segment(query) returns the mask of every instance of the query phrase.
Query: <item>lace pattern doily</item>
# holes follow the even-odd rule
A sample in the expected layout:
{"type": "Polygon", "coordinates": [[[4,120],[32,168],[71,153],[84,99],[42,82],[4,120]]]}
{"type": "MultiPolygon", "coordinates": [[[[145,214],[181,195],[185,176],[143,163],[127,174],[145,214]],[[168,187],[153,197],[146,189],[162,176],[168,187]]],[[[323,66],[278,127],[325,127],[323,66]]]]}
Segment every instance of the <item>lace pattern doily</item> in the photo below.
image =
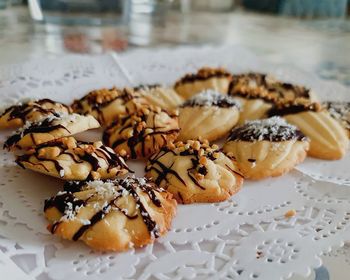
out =
{"type": "MultiPolygon", "coordinates": [[[[243,190],[225,202],[212,204],[180,205],[171,231],[153,245],[123,253],[104,253],[94,252],[79,242],[61,241],[46,230],[46,222],[42,215],[43,201],[58,191],[62,185],[61,181],[21,169],[13,164],[13,155],[1,151],[0,160],[0,229],[0,271],[11,271],[15,279],[102,279],[163,279],[282,279],[290,277],[293,273],[305,276],[321,264],[320,255],[342,245],[344,241],[349,241],[350,225],[350,176],[347,171],[349,156],[340,161],[331,162],[309,159],[295,170],[283,177],[254,182],[245,181],[243,190]],[[285,218],[285,212],[295,209],[296,215],[290,218],[285,218]]],[[[69,102],[98,87],[120,86],[159,83],[169,84],[186,72],[192,71],[201,66],[223,66],[234,72],[249,71],[267,71],[273,73],[283,80],[301,83],[312,87],[322,99],[330,95],[333,99],[348,100],[346,88],[335,83],[319,81],[315,76],[285,65],[269,66],[249,52],[238,47],[199,48],[198,49],[188,48],[151,51],[141,50],[119,55],[114,54],[94,57],[78,56],[66,56],[59,59],[35,61],[20,65],[13,65],[0,68],[0,92],[1,104],[6,106],[19,99],[48,97],[65,102],[69,102]]],[[[143,164],[134,161],[131,166],[139,176],[143,174],[143,164]]],[[[1,133],[1,140],[9,133],[1,133]]]]}

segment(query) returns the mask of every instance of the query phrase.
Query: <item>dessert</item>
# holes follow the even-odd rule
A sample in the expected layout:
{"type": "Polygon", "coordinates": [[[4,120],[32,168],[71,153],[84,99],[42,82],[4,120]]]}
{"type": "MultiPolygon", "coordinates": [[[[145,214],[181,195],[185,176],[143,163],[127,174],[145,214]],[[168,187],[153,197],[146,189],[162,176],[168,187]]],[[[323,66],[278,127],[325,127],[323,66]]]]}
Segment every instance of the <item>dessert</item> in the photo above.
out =
{"type": "Polygon", "coordinates": [[[236,159],[238,167],[245,178],[254,179],[259,179],[278,176],[288,172],[305,159],[309,146],[307,139],[295,126],[289,124],[283,119],[279,117],[273,117],[268,119],[248,121],[243,125],[232,130],[228,139],[222,150],[230,157],[236,159]]]}
{"type": "Polygon", "coordinates": [[[132,113],[136,111],[139,106],[149,103],[140,95],[129,88],[126,88],[122,90],[115,88],[110,89],[104,89],[96,90],[92,91],[80,99],[74,101],[71,107],[77,113],[85,115],[89,114],[93,116],[103,125],[107,125],[116,120],[119,116],[132,113]]]}
{"type": "Polygon", "coordinates": [[[175,90],[173,88],[169,88],[158,85],[141,85],[140,87],[134,88],[135,92],[139,94],[148,101],[151,105],[161,107],[161,108],[170,111],[168,110],[173,110],[183,103],[183,98],[177,94],[175,90]]]}
{"type": "Polygon", "coordinates": [[[97,128],[101,125],[99,123],[92,115],[84,116],[76,114],[58,114],[60,115],[49,116],[34,122],[28,122],[7,139],[4,144],[4,148],[10,150],[15,148],[22,149],[27,149],[40,144],[63,137],[73,135],[90,129],[97,128]]]}
{"type": "Polygon", "coordinates": [[[179,133],[178,119],[176,114],[171,114],[164,110],[158,107],[146,106],[133,114],[119,118],[116,122],[114,122],[104,131],[103,138],[104,143],[114,149],[116,153],[127,158],[133,159],[147,157],[158,151],[162,147],[175,140],[179,133]]]}
{"type": "Polygon", "coordinates": [[[271,116],[275,115],[282,116],[289,123],[294,125],[300,129],[304,135],[306,135],[310,140],[310,148],[308,152],[310,156],[322,159],[334,160],[342,158],[345,154],[349,145],[349,141],[347,133],[343,127],[333,118],[331,116],[327,110],[323,109],[319,103],[312,103],[306,102],[297,104],[293,102],[283,103],[278,104],[270,110],[268,114],[271,116]]]}
{"type": "Polygon", "coordinates": [[[228,92],[228,94],[237,98],[242,103],[243,107],[240,116],[239,124],[243,124],[247,120],[252,120],[265,118],[268,110],[277,102],[288,102],[292,101],[296,103],[306,101],[315,100],[315,94],[310,90],[304,87],[278,81],[273,76],[256,73],[246,73],[248,74],[233,75],[231,83],[228,92]]]}
{"type": "Polygon", "coordinates": [[[243,182],[243,178],[238,169],[235,161],[231,159],[221,152],[216,145],[210,145],[208,141],[197,141],[189,140],[185,142],[180,141],[163,148],[156,154],[151,157],[146,166],[146,176],[152,180],[159,186],[170,192],[179,203],[212,202],[217,202],[226,200],[232,195],[239,191],[243,182]]]}
{"type": "Polygon", "coordinates": [[[165,234],[169,229],[176,212],[176,202],[168,192],[158,188],[152,183],[143,178],[133,178],[129,177],[124,179],[117,179],[103,182],[99,180],[75,184],[75,191],[64,191],[45,201],[45,215],[49,222],[48,228],[50,232],[64,239],[76,241],[81,240],[93,249],[108,251],[124,251],[134,247],[142,247],[153,242],[157,238],[165,234]]]}
{"type": "Polygon", "coordinates": [[[28,169],[48,175],[66,180],[81,180],[104,179],[113,178],[124,175],[130,171],[123,158],[115,154],[111,148],[105,146],[100,142],[89,143],[85,142],[80,142],[71,137],[65,137],[42,144],[31,149],[26,154],[17,156],[16,163],[24,169],[28,169]]]}
{"type": "Polygon", "coordinates": [[[25,103],[21,103],[8,107],[0,116],[0,129],[11,128],[18,128],[24,125],[28,121],[33,122],[49,116],[56,116],[61,113],[71,113],[71,108],[64,104],[48,99],[41,99],[39,100],[32,100],[25,103]]]}
{"type": "Polygon", "coordinates": [[[228,133],[237,122],[239,117],[239,103],[229,96],[224,95],[212,90],[206,90],[192,97],[182,104],[179,110],[179,121],[180,131],[179,140],[197,139],[198,138],[206,139],[210,141],[218,139],[228,133]]]}
{"type": "Polygon", "coordinates": [[[228,88],[231,81],[231,74],[222,68],[216,68],[204,67],[199,69],[197,73],[188,74],[183,77],[175,83],[174,88],[177,93],[184,98],[187,99],[196,94],[204,90],[210,89],[214,90],[223,94],[227,94],[228,88]]]}
{"type": "Polygon", "coordinates": [[[322,104],[328,111],[332,117],[338,121],[344,128],[348,132],[349,138],[350,136],[350,102],[333,101],[323,102],[322,104]]]}

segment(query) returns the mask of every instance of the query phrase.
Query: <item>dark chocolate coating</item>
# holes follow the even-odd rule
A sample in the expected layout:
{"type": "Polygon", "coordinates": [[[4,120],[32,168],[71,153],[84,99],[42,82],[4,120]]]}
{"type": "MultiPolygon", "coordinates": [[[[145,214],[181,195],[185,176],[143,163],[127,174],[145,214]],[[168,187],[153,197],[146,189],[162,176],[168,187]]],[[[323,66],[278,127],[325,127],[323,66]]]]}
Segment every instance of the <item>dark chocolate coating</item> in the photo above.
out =
{"type": "Polygon", "coordinates": [[[270,119],[265,120],[248,122],[239,127],[233,129],[230,134],[227,141],[245,141],[250,142],[261,141],[280,142],[292,140],[302,141],[306,140],[306,136],[299,130],[295,127],[291,126],[287,124],[274,124],[268,125],[264,123],[270,119]]]}
{"type": "Polygon", "coordinates": [[[311,103],[306,105],[300,104],[293,104],[291,105],[287,104],[284,106],[275,106],[270,109],[267,113],[268,117],[277,116],[282,116],[291,114],[295,114],[303,112],[310,111],[316,112],[319,111],[319,104],[317,103],[311,103]]]}

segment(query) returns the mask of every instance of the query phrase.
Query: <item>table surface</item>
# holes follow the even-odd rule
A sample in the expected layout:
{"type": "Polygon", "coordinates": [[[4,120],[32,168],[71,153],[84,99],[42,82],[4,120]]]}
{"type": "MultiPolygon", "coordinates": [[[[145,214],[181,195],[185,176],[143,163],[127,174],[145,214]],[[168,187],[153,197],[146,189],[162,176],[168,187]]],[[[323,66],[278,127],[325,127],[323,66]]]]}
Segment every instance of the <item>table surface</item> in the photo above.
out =
{"type": "Polygon", "coordinates": [[[24,7],[14,7],[4,10],[0,10],[0,64],[19,63],[32,58],[44,56],[55,56],[65,53],[73,52],[84,53],[99,53],[110,50],[123,51],[135,47],[134,42],[151,46],[172,46],[194,44],[238,44],[252,50],[268,61],[275,63],[291,63],[305,70],[312,71],[317,73],[324,68],[344,68],[349,72],[350,58],[348,54],[350,49],[350,20],[339,19],[317,20],[302,20],[249,13],[238,10],[230,13],[210,13],[200,12],[185,14],[170,12],[161,26],[152,25],[140,27],[140,23],[131,24],[128,28],[120,26],[107,26],[102,28],[92,27],[65,27],[49,24],[34,23],[31,19],[28,9],[24,7]]]}
{"type": "MultiPolygon", "coordinates": [[[[65,27],[47,24],[35,23],[31,20],[29,12],[25,7],[16,7],[0,11],[0,65],[18,63],[38,57],[56,57],[66,53],[102,53],[108,51],[124,51],[138,47],[135,42],[151,47],[156,46],[174,47],[179,45],[226,44],[237,44],[249,48],[265,60],[272,63],[292,64],[304,70],[314,73],[322,78],[336,80],[350,87],[350,20],[333,19],[323,20],[301,20],[249,13],[241,11],[237,11],[230,13],[212,13],[198,12],[185,15],[174,12],[170,13],[162,26],[149,26],[145,35],[135,34],[135,25],[128,28],[120,26],[98,28],[94,27],[65,27]]],[[[329,279],[341,279],[342,275],[350,270],[347,256],[350,256],[350,245],[339,260],[327,256],[323,257],[325,265],[313,273],[308,279],[324,280],[329,279]],[[338,269],[346,265],[348,269],[338,269]]],[[[292,279],[302,279],[297,276],[292,279]]]]}

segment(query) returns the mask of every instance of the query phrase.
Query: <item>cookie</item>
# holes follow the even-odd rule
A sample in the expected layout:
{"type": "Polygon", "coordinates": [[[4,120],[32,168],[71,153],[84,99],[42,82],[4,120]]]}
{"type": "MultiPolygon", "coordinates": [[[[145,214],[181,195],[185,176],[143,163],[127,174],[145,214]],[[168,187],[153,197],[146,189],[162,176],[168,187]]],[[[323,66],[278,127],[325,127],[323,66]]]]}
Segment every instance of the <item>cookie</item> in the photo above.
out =
{"type": "Polygon", "coordinates": [[[76,114],[60,114],[58,115],[50,116],[35,122],[28,122],[5,141],[4,148],[11,150],[15,148],[22,149],[27,149],[40,144],[63,137],[72,135],[91,129],[100,127],[100,125],[96,119],[90,115],[84,116],[76,114]]]}
{"type": "Polygon", "coordinates": [[[175,83],[174,88],[177,93],[181,96],[187,99],[196,94],[208,89],[214,90],[223,94],[227,94],[230,82],[231,82],[231,74],[222,68],[215,68],[206,67],[199,69],[197,73],[188,74],[183,77],[175,83]]]}
{"type": "Polygon", "coordinates": [[[89,143],[76,141],[73,137],[65,137],[42,144],[30,150],[25,154],[17,157],[16,163],[24,169],[28,169],[48,175],[66,180],[81,180],[104,179],[113,178],[124,175],[130,171],[123,158],[115,154],[111,148],[105,146],[100,142],[89,143]]]}
{"type": "Polygon", "coordinates": [[[301,100],[312,102],[315,102],[317,98],[314,92],[307,88],[302,86],[292,84],[279,81],[273,76],[259,73],[248,73],[246,74],[233,75],[229,90],[229,93],[232,95],[240,96],[244,98],[249,99],[261,98],[267,101],[290,102],[290,101],[301,100]]]}
{"type": "Polygon", "coordinates": [[[235,158],[239,169],[246,178],[255,180],[270,177],[280,176],[288,172],[305,159],[309,146],[308,140],[301,131],[294,126],[289,124],[283,119],[279,117],[273,117],[268,119],[248,121],[243,125],[232,130],[228,139],[222,150],[229,156],[235,158]]]}
{"type": "Polygon", "coordinates": [[[64,191],[45,201],[44,212],[49,222],[48,231],[64,239],[76,241],[82,241],[93,249],[105,251],[123,251],[133,248],[142,247],[153,242],[157,238],[164,235],[170,228],[172,220],[176,212],[176,202],[168,192],[158,188],[152,183],[143,178],[129,178],[117,179],[103,182],[99,180],[81,183],[75,186],[75,192],[64,191]]]}
{"type": "Polygon", "coordinates": [[[322,104],[328,111],[332,117],[338,121],[348,133],[349,138],[350,136],[350,102],[333,101],[323,102],[322,104]]]}
{"type": "Polygon", "coordinates": [[[212,202],[217,202],[226,200],[232,195],[238,192],[243,182],[243,178],[239,171],[235,162],[220,151],[216,145],[210,146],[208,141],[197,141],[189,140],[185,142],[178,141],[174,144],[164,147],[156,154],[151,157],[146,166],[146,177],[150,178],[159,186],[166,189],[170,192],[179,203],[212,202]]]}
{"type": "Polygon", "coordinates": [[[238,121],[239,115],[239,103],[231,97],[212,90],[206,90],[192,97],[181,105],[179,112],[179,121],[180,131],[179,140],[185,140],[202,138],[210,141],[218,139],[227,134],[238,121]]]}
{"type": "Polygon", "coordinates": [[[275,103],[292,101],[295,102],[301,102],[315,100],[315,94],[310,90],[304,87],[278,81],[273,76],[257,73],[246,73],[248,74],[233,75],[232,80],[229,87],[228,94],[237,98],[243,105],[240,116],[239,124],[243,124],[247,120],[252,120],[261,119],[267,117],[266,113],[272,108],[275,103]]]}
{"type": "Polygon", "coordinates": [[[183,103],[183,98],[177,94],[173,88],[169,88],[158,85],[141,85],[141,86],[134,88],[135,92],[136,92],[146,99],[151,105],[160,107],[161,108],[167,110],[173,110],[183,103]]]}
{"type": "Polygon", "coordinates": [[[345,154],[349,145],[349,141],[346,130],[333,118],[331,116],[327,110],[322,109],[320,103],[310,103],[306,102],[303,104],[290,102],[288,103],[284,103],[278,104],[267,113],[271,116],[275,115],[282,116],[289,123],[294,125],[300,129],[304,135],[306,135],[310,140],[310,148],[307,155],[322,159],[334,160],[342,158],[345,154]]]}
{"type": "Polygon", "coordinates": [[[178,119],[177,114],[171,114],[164,110],[158,107],[151,107],[144,107],[137,112],[131,115],[122,117],[108,127],[104,130],[103,139],[104,143],[114,149],[116,153],[131,159],[142,158],[147,157],[158,151],[162,147],[175,140],[178,136],[179,132],[178,119]]]}
{"type": "Polygon", "coordinates": [[[85,115],[89,114],[93,116],[103,125],[109,124],[115,120],[121,115],[129,114],[135,112],[140,105],[148,103],[142,96],[131,89],[130,88],[126,88],[122,90],[115,88],[110,89],[105,89],[95,90],[89,93],[79,100],[75,100],[71,106],[74,112],[85,115]]]}
{"type": "Polygon", "coordinates": [[[7,108],[0,116],[0,129],[11,128],[18,128],[24,125],[28,121],[33,122],[41,119],[47,116],[56,116],[60,113],[71,113],[71,108],[64,104],[48,99],[42,99],[38,100],[32,100],[25,103],[21,103],[7,108]]]}

